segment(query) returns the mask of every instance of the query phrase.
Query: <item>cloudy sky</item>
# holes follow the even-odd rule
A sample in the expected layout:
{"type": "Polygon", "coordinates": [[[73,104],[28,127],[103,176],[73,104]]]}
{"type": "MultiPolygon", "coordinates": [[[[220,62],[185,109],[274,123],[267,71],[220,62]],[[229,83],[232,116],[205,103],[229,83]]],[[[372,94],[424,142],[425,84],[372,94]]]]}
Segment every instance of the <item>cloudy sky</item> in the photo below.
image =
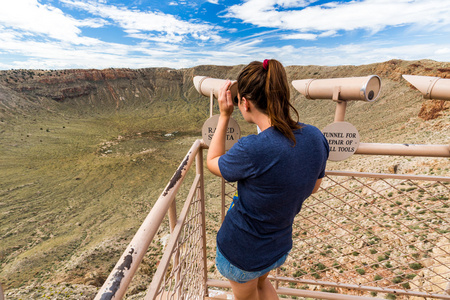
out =
{"type": "Polygon", "coordinates": [[[0,69],[47,69],[124,67],[131,68],[160,67],[183,68],[204,64],[227,65],[243,64],[266,58],[276,58],[286,65],[360,65],[395,59],[415,60],[420,59],[431,59],[439,61],[450,61],[450,0],[363,0],[341,1],[303,0],[150,0],[0,0],[0,69]]]}

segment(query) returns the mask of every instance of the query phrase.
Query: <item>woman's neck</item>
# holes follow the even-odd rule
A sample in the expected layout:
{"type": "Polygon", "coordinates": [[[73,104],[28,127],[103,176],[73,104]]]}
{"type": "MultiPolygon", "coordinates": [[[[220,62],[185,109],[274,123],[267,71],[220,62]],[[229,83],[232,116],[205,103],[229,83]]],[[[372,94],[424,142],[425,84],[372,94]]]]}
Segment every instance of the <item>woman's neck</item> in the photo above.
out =
{"type": "Polygon", "coordinates": [[[260,129],[262,131],[263,131],[268,128],[271,127],[271,124],[269,116],[265,113],[256,108],[253,102],[245,100],[245,102],[243,105],[243,109],[245,109],[245,111],[241,111],[244,117],[248,122],[256,124],[260,129]]]}
{"type": "Polygon", "coordinates": [[[253,122],[259,127],[261,131],[263,131],[271,126],[270,120],[268,115],[265,114],[258,111],[258,113],[254,114],[253,118],[253,122]]]}

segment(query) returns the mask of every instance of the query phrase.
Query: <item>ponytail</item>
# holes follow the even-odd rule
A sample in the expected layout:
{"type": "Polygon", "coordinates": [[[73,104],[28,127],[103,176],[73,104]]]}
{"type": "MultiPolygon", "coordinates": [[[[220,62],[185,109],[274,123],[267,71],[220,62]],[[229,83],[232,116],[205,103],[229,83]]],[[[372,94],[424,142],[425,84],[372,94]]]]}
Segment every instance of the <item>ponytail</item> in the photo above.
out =
{"type": "Polygon", "coordinates": [[[253,62],[243,69],[238,78],[238,90],[241,97],[245,97],[253,103],[257,109],[268,115],[271,125],[278,130],[291,141],[295,146],[296,142],[293,130],[301,128],[297,121],[293,120],[290,114],[291,108],[298,120],[299,116],[297,111],[289,101],[290,96],[288,83],[285,69],[279,61],[273,59],[271,60],[265,60],[263,63],[259,62],[253,62]]]}

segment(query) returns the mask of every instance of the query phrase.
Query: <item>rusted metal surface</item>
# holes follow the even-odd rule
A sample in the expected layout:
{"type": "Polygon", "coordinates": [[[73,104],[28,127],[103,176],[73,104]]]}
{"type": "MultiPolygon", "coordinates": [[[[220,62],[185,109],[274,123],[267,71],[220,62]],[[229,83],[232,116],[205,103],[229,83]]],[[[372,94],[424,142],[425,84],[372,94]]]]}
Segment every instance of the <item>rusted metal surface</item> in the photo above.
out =
{"type": "Polygon", "coordinates": [[[117,267],[110,284],[108,288],[102,295],[100,299],[102,300],[106,300],[111,299],[115,296],[117,291],[119,290],[122,279],[125,277],[125,271],[130,269],[130,267],[133,261],[133,257],[132,256],[134,252],[134,248],[131,248],[129,254],[125,256],[123,262],[117,267]]]}
{"type": "Polygon", "coordinates": [[[172,188],[173,188],[182,177],[183,172],[186,171],[186,167],[189,161],[190,153],[192,152],[189,152],[184,159],[169,182],[162,194],[163,196],[167,196],[172,188]]]}

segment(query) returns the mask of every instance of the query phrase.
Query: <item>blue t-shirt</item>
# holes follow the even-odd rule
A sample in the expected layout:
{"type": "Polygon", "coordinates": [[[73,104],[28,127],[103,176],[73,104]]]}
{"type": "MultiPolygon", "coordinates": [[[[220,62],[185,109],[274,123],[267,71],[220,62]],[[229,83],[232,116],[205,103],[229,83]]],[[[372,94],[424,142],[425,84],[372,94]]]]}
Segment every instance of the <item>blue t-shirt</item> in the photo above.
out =
{"type": "Polygon", "coordinates": [[[217,245],[221,253],[234,265],[246,271],[259,271],[269,267],[292,248],[292,226],[294,218],[301,208],[304,200],[309,197],[318,179],[324,177],[326,162],[328,158],[329,150],[328,142],[319,129],[311,125],[301,124],[302,128],[295,131],[296,144],[293,148],[293,143],[275,128],[270,127],[257,135],[251,135],[242,138],[225,154],[219,158],[219,168],[224,179],[230,182],[238,181],[238,198],[227,214],[217,236],[217,245]]]}

